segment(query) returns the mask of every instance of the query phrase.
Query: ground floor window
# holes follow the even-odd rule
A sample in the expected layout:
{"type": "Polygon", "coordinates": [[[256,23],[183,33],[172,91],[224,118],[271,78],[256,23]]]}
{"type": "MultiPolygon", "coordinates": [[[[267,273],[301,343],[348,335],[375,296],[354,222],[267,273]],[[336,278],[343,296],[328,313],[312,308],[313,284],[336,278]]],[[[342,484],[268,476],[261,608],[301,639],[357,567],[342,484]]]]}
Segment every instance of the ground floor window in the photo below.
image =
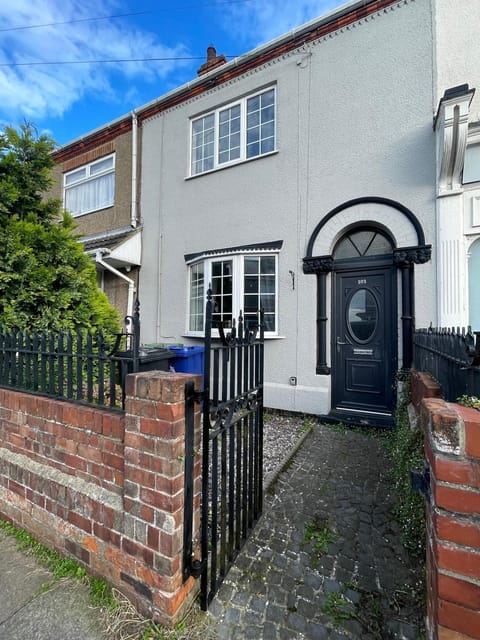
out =
{"type": "Polygon", "coordinates": [[[278,297],[277,268],[277,254],[272,253],[252,254],[254,253],[208,257],[190,264],[189,271],[188,332],[194,334],[201,334],[204,330],[204,316],[207,287],[211,287],[214,307],[213,322],[222,321],[224,328],[231,328],[234,319],[242,312],[245,321],[250,327],[258,322],[258,311],[263,308],[264,312],[265,332],[269,334],[276,334],[278,321],[277,302],[278,297]]]}

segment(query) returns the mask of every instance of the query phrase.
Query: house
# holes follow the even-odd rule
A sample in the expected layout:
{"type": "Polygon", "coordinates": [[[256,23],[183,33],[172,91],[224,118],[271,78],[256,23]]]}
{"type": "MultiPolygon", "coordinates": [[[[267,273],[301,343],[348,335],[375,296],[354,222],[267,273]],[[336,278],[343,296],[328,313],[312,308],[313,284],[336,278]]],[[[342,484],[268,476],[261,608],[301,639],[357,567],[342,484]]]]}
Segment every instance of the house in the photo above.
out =
{"type": "Polygon", "coordinates": [[[85,167],[89,178],[97,158],[115,158],[115,201],[78,219],[108,288],[124,286],[133,272],[141,304],[143,342],[201,344],[204,327],[204,306],[207,289],[212,288],[216,314],[228,327],[242,310],[246,322],[254,321],[259,305],[265,309],[265,405],[281,409],[319,414],[366,424],[391,424],[395,404],[395,371],[411,364],[413,326],[469,325],[480,330],[480,295],[476,281],[480,272],[480,93],[479,43],[480,6],[475,0],[453,3],[448,0],[366,0],[350,2],[228,63],[211,48],[198,77],[119,120],[61,148],[56,154],[68,208],[71,184],[85,167]],[[132,241],[139,252],[114,261],[132,241]]]}

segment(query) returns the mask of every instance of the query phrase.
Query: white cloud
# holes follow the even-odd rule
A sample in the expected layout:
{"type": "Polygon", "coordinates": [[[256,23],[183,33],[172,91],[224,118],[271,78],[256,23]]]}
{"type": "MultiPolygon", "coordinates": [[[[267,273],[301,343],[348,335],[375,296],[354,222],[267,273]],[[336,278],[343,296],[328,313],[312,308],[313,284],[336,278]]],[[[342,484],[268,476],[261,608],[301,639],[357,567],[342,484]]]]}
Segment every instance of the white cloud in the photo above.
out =
{"type": "MultiPolygon", "coordinates": [[[[135,11],[125,3],[113,0],[2,0],[0,12],[0,63],[26,63],[34,61],[72,61],[118,59],[175,57],[188,55],[182,45],[166,46],[161,43],[157,35],[134,27],[132,20],[122,18],[106,20],[74,22],[31,29],[15,29],[25,25],[43,25],[98,16],[113,15],[135,11]]],[[[0,121],[17,121],[24,117],[31,120],[61,116],[71,108],[73,104],[88,96],[99,95],[112,102],[122,101],[127,90],[133,95],[136,80],[142,83],[161,80],[186,63],[177,60],[157,63],[86,64],[30,66],[0,66],[0,121]]]]}
{"type": "Polygon", "coordinates": [[[322,15],[344,3],[342,0],[262,0],[243,4],[228,5],[224,13],[231,31],[234,30],[236,38],[250,46],[256,46],[277,37],[302,24],[322,15]]]}

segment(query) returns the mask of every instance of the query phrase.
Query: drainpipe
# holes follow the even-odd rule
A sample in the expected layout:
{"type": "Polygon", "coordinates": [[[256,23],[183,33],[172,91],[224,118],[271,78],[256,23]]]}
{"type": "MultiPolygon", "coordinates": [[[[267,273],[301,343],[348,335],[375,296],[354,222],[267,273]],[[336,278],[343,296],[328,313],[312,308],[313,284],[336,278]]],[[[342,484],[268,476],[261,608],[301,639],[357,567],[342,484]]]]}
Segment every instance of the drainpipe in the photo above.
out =
{"type": "Polygon", "coordinates": [[[138,133],[138,120],[135,111],[132,111],[132,149],[131,160],[132,164],[131,187],[132,192],[131,195],[131,227],[136,229],[137,223],[137,155],[138,133]]]}
{"type": "Polygon", "coordinates": [[[96,263],[102,266],[109,271],[118,277],[122,279],[128,283],[127,311],[127,316],[133,316],[135,285],[133,280],[122,273],[104,261],[102,256],[111,252],[105,248],[102,249],[97,249],[95,252],[95,259],[96,263]]]}

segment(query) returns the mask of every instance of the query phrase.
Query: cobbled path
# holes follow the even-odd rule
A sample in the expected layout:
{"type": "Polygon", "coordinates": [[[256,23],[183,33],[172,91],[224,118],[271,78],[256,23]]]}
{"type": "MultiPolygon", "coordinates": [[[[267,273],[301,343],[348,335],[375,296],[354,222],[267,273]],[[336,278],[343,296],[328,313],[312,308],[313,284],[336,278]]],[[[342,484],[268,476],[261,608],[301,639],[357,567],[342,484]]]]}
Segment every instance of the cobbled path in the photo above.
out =
{"type": "Polygon", "coordinates": [[[385,640],[390,639],[416,640],[421,637],[424,612],[418,604],[418,591],[422,582],[422,563],[410,559],[400,543],[398,529],[390,514],[392,502],[385,476],[388,470],[388,456],[380,438],[352,430],[336,430],[317,424],[306,439],[302,447],[266,494],[263,515],[209,608],[210,628],[220,639],[245,640],[339,639],[344,638],[385,640]]]}

